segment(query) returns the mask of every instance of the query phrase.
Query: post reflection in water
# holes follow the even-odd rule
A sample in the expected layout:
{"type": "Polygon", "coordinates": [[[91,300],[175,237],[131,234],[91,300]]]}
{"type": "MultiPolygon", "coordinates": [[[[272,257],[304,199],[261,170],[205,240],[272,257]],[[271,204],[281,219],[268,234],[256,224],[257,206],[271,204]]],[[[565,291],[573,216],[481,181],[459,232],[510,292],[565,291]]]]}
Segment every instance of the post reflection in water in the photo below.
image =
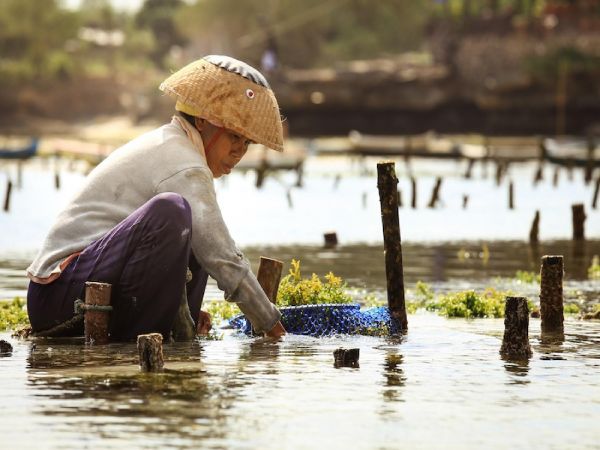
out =
{"type": "Polygon", "coordinates": [[[405,386],[406,380],[402,367],[403,359],[403,355],[397,352],[397,350],[393,350],[386,352],[383,367],[384,384],[383,391],[383,398],[385,402],[396,402],[403,401],[402,396],[402,387],[405,386]]]}
{"type": "Polygon", "coordinates": [[[529,384],[531,381],[528,376],[530,368],[529,365],[529,360],[505,360],[504,367],[509,377],[508,384],[529,384]]]}

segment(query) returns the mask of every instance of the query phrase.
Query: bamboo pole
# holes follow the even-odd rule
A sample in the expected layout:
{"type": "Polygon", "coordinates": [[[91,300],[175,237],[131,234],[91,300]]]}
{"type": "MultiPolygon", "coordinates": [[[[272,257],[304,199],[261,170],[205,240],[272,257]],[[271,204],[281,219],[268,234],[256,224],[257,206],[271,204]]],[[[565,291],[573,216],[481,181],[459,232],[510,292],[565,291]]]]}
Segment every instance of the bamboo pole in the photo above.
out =
{"type": "Polygon", "coordinates": [[[405,333],[408,325],[406,313],[403,272],[401,242],[397,195],[397,187],[398,181],[395,171],[395,164],[391,162],[377,163],[378,177],[378,186],[380,201],[384,241],[386,272],[387,283],[388,305],[391,314],[400,324],[401,328],[405,333]]]}

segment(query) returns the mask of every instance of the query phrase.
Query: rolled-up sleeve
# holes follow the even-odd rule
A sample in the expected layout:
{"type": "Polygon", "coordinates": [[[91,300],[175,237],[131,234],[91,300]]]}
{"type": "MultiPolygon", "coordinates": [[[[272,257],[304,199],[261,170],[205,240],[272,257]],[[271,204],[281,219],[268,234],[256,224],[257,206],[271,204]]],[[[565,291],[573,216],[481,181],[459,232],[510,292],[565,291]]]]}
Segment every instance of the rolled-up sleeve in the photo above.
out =
{"type": "Polygon", "coordinates": [[[218,286],[225,294],[227,301],[235,301],[250,321],[257,332],[269,331],[280,318],[280,314],[271,302],[267,298],[251,270],[248,262],[231,237],[224,221],[216,199],[212,175],[208,169],[201,167],[184,169],[160,182],[157,187],[157,193],[168,192],[180,193],[190,205],[192,214],[192,250],[196,258],[210,276],[216,280],[218,286]]]}

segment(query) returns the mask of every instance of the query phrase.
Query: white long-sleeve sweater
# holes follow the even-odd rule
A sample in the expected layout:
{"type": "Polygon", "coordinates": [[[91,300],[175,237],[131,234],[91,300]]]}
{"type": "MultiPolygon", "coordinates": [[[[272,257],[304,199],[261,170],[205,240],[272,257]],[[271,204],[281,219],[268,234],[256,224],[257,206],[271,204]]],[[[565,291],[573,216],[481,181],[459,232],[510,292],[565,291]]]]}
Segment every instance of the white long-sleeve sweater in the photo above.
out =
{"type": "Polygon", "coordinates": [[[27,270],[28,276],[33,279],[46,278],[60,271],[60,265],[69,255],[81,251],[88,245],[102,236],[151,198],[159,193],[172,192],[182,195],[190,204],[192,213],[192,250],[197,260],[225,293],[226,300],[236,302],[258,333],[270,330],[280,318],[280,313],[268,299],[261,288],[248,263],[233,241],[223,220],[216,198],[212,174],[205,159],[203,148],[199,149],[193,144],[202,145],[198,135],[192,142],[177,119],[171,123],[144,134],[116,150],[90,173],[81,189],[77,192],[63,211],[59,214],[36,257],[27,270]]]}

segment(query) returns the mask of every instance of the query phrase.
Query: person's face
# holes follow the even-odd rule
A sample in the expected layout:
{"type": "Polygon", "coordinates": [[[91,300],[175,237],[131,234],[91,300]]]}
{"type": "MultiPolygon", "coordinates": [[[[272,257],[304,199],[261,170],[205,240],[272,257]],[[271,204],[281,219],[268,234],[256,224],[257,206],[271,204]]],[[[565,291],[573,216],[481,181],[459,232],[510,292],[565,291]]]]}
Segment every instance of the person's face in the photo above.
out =
{"type": "Polygon", "coordinates": [[[220,136],[212,143],[210,148],[207,148],[209,144],[215,135],[220,129],[204,119],[196,118],[195,123],[197,128],[200,132],[205,149],[208,166],[212,172],[214,177],[217,178],[230,173],[232,169],[236,166],[245,154],[251,141],[246,138],[226,129],[222,130],[220,136]]]}

